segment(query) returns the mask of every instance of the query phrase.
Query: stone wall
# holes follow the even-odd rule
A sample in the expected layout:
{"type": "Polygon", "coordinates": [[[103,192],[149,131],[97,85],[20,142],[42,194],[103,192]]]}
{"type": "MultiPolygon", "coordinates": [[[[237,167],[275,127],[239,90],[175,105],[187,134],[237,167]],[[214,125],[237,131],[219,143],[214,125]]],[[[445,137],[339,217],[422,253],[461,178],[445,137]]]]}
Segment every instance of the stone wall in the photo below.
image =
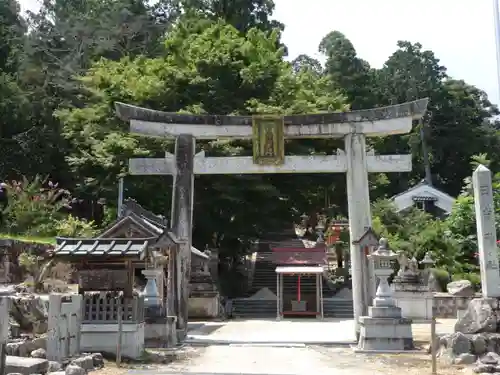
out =
{"type": "Polygon", "coordinates": [[[470,301],[475,298],[479,298],[482,296],[480,294],[470,297],[459,297],[451,295],[447,293],[434,293],[434,304],[436,308],[436,318],[457,318],[457,311],[466,309],[470,301]]]}

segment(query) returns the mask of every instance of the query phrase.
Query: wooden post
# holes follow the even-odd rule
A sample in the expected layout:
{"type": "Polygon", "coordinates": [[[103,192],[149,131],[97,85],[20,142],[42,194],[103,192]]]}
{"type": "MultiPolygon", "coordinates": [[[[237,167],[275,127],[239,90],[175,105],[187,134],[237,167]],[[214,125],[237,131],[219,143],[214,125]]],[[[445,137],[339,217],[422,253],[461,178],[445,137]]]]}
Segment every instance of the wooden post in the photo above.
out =
{"type": "Polygon", "coordinates": [[[116,357],[116,365],[119,367],[121,364],[122,339],[123,329],[122,319],[123,305],[123,304],[120,298],[119,300],[118,309],[118,314],[117,318],[118,322],[117,336],[116,357]]]}
{"type": "Polygon", "coordinates": [[[279,320],[279,285],[279,273],[276,272],[276,296],[277,294],[276,302],[276,306],[277,320],[279,320]]]}
{"type": "Polygon", "coordinates": [[[431,351],[432,357],[431,374],[433,375],[437,375],[437,350],[436,329],[436,310],[434,304],[434,297],[433,300],[432,316],[431,323],[431,351]]]}
{"type": "Polygon", "coordinates": [[[0,374],[5,374],[6,358],[6,347],[8,339],[9,327],[9,316],[10,304],[11,302],[9,297],[5,296],[0,297],[0,374]]]}
{"type": "Polygon", "coordinates": [[[176,291],[178,301],[177,320],[177,326],[181,340],[187,335],[189,288],[190,281],[192,234],[192,227],[194,184],[194,171],[195,139],[192,134],[181,134],[176,138],[175,153],[175,162],[174,185],[172,197],[171,227],[173,232],[181,242],[178,247],[178,252],[176,255],[176,291]]]}
{"type": "Polygon", "coordinates": [[[323,321],[324,317],[324,309],[323,290],[323,274],[319,274],[319,285],[320,293],[319,291],[320,299],[320,306],[321,318],[323,321]]]}

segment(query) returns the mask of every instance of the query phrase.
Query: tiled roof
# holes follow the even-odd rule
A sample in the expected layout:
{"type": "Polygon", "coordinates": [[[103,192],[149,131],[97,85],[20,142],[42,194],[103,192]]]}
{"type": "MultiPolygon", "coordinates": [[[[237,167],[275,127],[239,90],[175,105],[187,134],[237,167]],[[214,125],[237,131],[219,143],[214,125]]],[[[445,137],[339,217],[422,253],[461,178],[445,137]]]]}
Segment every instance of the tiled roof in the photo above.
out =
{"type": "Polygon", "coordinates": [[[71,255],[78,256],[140,256],[148,247],[149,243],[153,243],[156,238],[144,238],[138,239],[130,238],[92,238],[88,239],[72,238],[66,238],[56,237],[57,244],[56,248],[53,252],[55,256],[71,255]]]}

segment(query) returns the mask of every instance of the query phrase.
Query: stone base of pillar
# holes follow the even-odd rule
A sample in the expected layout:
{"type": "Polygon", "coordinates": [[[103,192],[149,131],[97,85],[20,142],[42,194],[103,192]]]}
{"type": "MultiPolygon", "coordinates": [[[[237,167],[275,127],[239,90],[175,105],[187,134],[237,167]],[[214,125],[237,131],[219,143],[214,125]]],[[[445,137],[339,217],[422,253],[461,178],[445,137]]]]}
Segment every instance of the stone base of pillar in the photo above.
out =
{"type": "Polygon", "coordinates": [[[176,316],[169,316],[165,317],[158,317],[155,319],[150,319],[146,320],[145,327],[145,339],[147,347],[160,347],[169,348],[177,346],[176,316]]]}
{"type": "Polygon", "coordinates": [[[360,337],[358,344],[357,351],[384,352],[389,352],[413,350],[414,346],[411,326],[412,320],[402,317],[401,308],[392,306],[386,307],[369,307],[369,316],[360,317],[359,323],[360,325],[360,337]]]}

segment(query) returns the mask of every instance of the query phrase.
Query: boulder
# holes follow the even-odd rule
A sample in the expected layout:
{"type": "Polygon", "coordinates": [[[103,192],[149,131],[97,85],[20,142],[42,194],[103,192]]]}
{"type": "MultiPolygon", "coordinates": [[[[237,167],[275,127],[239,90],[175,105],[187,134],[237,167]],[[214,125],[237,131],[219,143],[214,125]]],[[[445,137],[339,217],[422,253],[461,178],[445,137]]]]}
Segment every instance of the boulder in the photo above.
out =
{"type": "Polygon", "coordinates": [[[455,332],[458,332],[470,334],[479,333],[495,333],[497,330],[497,318],[493,307],[496,301],[494,299],[482,298],[476,298],[470,302],[464,315],[459,319],[455,325],[455,332]]]}
{"type": "Polygon", "coordinates": [[[453,360],[453,364],[460,365],[468,365],[472,364],[476,362],[476,356],[473,354],[467,353],[463,353],[459,355],[453,360]]]}
{"type": "Polygon", "coordinates": [[[477,366],[473,368],[473,372],[476,373],[493,373],[496,371],[496,367],[494,365],[478,364],[477,366]]]}
{"type": "Polygon", "coordinates": [[[6,356],[6,360],[5,373],[20,373],[24,375],[28,375],[36,373],[46,373],[48,368],[48,361],[45,359],[33,358],[29,358],[14,356],[6,356]]]}
{"type": "Polygon", "coordinates": [[[104,358],[102,354],[100,353],[95,353],[91,354],[93,360],[93,364],[94,368],[100,368],[104,367],[104,358]]]}
{"type": "Polygon", "coordinates": [[[46,358],[46,353],[45,349],[41,348],[33,350],[30,354],[30,356],[34,358],[46,358]]]}
{"type": "Polygon", "coordinates": [[[19,294],[11,296],[11,300],[10,315],[19,326],[22,331],[26,331],[33,332],[37,334],[45,333],[47,330],[48,312],[45,303],[40,296],[33,294],[19,294]]]}
{"type": "Polygon", "coordinates": [[[87,371],[95,369],[94,368],[94,361],[92,356],[88,354],[88,356],[81,357],[73,360],[70,364],[75,365],[82,368],[87,371]]]}
{"type": "Polygon", "coordinates": [[[487,341],[485,337],[481,335],[477,334],[473,336],[472,336],[471,340],[472,346],[472,352],[476,355],[482,355],[488,351],[487,348],[487,341]]]}
{"type": "Polygon", "coordinates": [[[500,355],[494,352],[489,352],[483,356],[479,359],[479,363],[480,363],[488,365],[495,365],[499,364],[500,359],[500,355]]]}
{"type": "Polygon", "coordinates": [[[447,290],[449,294],[454,296],[461,297],[469,297],[474,296],[475,292],[471,282],[468,280],[457,280],[459,281],[454,281],[447,284],[447,290]]]}
{"type": "Polygon", "coordinates": [[[65,375],[86,375],[86,371],[82,368],[76,365],[72,364],[71,364],[67,366],[65,370],[65,375]]]}
{"type": "Polygon", "coordinates": [[[448,347],[455,356],[466,353],[470,353],[472,349],[471,341],[463,334],[458,332],[451,335],[448,342],[448,347]]]}
{"type": "Polygon", "coordinates": [[[60,371],[62,370],[62,366],[59,362],[53,361],[49,361],[48,368],[48,370],[46,370],[50,373],[51,372],[55,372],[60,371]]]}

